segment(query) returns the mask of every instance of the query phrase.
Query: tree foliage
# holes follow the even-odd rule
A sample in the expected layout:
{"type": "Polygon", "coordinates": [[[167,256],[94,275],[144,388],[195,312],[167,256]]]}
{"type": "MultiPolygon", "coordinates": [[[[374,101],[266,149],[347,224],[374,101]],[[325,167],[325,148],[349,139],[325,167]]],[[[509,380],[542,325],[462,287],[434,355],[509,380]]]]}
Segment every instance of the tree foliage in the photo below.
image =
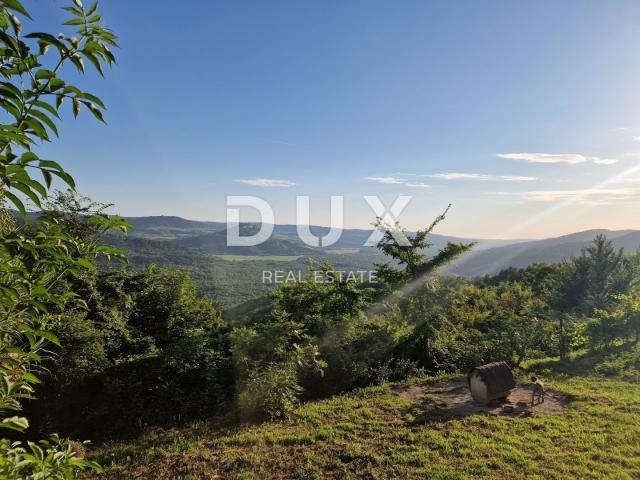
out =
{"type": "Polygon", "coordinates": [[[428,240],[428,236],[440,222],[444,220],[450,208],[450,206],[426,228],[418,231],[413,235],[408,235],[398,222],[393,225],[388,225],[379,217],[374,226],[383,232],[383,236],[376,247],[385,255],[390,257],[401,269],[388,264],[378,264],[378,277],[387,283],[390,287],[394,288],[433,272],[450,262],[473,247],[474,243],[465,244],[449,242],[433,256],[429,257],[424,252],[433,246],[428,240]],[[399,241],[400,233],[406,238],[406,242],[399,241]]]}
{"type": "MultiPolygon", "coordinates": [[[[93,65],[100,74],[116,60],[110,48],[116,46],[114,34],[102,24],[97,3],[85,8],[79,0],[66,7],[70,19],[65,24],[73,33],[57,35],[37,31],[23,34],[23,21],[32,18],[19,0],[0,0],[0,108],[2,112],[0,127],[0,201],[9,203],[25,214],[24,198],[41,208],[55,177],[74,188],[73,178],[56,161],[40,158],[35,150],[40,143],[49,141],[58,134],[59,112],[64,102],[68,102],[75,116],[84,108],[102,122],[104,105],[100,99],[65,81],[61,76],[64,65],[71,64],[82,74],[85,60],[93,65]]],[[[58,339],[48,328],[49,311],[62,309],[71,302],[83,303],[72,291],[56,290],[57,283],[70,276],[76,276],[92,266],[91,258],[111,251],[97,245],[95,239],[74,237],[65,231],[65,219],[45,214],[33,228],[3,221],[0,240],[0,426],[21,432],[28,427],[27,419],[16,415],[24,399],[32,398],[38,380],[39,366],[53,345],[59,345],[58,339]]],[[[7,439],[0,440],[0,471],[11,472],[12,478],[72,478],[77,470],[96,466],[76,457],[63,441],[55,438],[24,447],[7,439]]],[[[99,233],[112,228],[125,229],[120,220],[103,217],[95,225],[99,233]]]]}

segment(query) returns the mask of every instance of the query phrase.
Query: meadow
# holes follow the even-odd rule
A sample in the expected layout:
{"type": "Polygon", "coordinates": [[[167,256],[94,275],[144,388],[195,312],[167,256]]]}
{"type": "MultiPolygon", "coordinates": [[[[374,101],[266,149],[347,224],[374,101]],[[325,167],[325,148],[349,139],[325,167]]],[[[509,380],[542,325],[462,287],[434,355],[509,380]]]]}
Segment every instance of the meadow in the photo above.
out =
{"type": "Polygon", "coordinates": [[[221,254],[217,254],[215,255],[211,255],[217,258],[229,261],[241,262],[246,261],[276,261],[283,262],[294,261],[298,260],[300,256],[272,255],[243,255],[221,254]]]}
{"type": "MultiPolygon", "coordinates": [[[[198,422],[183,428],[150,430],[134,442],[106,443],[89,454],[105,466],[107,473],[96,478],[128,479],[145,478],[168,479],[211,479],[215,478],[260,479],[332,478],[409,479],[413,478],[450,479],[468,478],[527,479],[603,478],[630,479],[640,477],[640,387],[638,383],[588,374],[583,365],[594,363],[589,355],[579,355],[566,362],[551,359],[530,362],[526,368],[543,375],[548,390],[567,396],[567,404],[564,413],[554,415],[538,414],[523,418],[486,415],[451,415],[444,413],[426,396],[408,400],[397,394],[398,389],[454,376],[429,377],[371,387],[300,406],[285,421],[225,428],[215,427],[210,422],[198,422]],[[573,368],[574,374],[563,373],[573,368]]],[[[519,379],[526,381],[524,369],[519,379]]]]}

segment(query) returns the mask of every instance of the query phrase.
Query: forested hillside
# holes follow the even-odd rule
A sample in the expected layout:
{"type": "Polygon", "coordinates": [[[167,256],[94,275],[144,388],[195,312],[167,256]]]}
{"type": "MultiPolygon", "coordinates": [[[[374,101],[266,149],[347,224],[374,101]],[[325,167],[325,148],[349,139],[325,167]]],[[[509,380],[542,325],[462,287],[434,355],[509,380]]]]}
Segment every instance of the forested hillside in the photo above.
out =
{"type": "Polygon", "coordinates": [[[607,236],[616,248],[621,248],[630,253],[635,252],[640,246],[640,232],[629,230],[616,231],[602,230],[590,230],[559,237],[543,240],[524,242],[475,252],[461,260],[448,270],[452,273],[467,276],[494,274],[506,268],[524,268],[537,263],[558,263],[564,261],[569,261],[572,257],[580,255],[582,250],[587,247],[594,237],[601,235],[607,236]]]}

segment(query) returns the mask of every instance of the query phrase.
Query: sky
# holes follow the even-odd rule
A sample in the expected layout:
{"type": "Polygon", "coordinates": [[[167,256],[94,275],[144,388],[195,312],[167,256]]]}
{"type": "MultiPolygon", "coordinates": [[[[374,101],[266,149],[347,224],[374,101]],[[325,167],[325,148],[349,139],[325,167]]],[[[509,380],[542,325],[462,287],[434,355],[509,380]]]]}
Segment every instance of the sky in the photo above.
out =
{"type": "MultiPolygon", "coordinates": [[[[125,215],[176,215],[195,220],[225,220],[227,195],[253,195],[264,199],[273,207],[276,223],[296,223],[296,195],[311,196],[311,224],[329,224],[330,195],[344,195],[345,227],[367,228],[376,216],[363,197],[376,194],[387,207],[401,194],[413,197],[398,219],[409,230],[426,226],[451,203],[452,208],[437,233],[476,238],[543,238],[593,228],[640,229],[640,1],[390,1],[360,0],[224,1],[107,0],[100,3],[106,23],[121,37],[116,66],[103,79],[93,73],[77,80],[82,88],[98,95],[108,104],[105,127],[88,116],[77,120],[65,115],[59,141],[43,146],[40,153],[60,162],[76,177],[79,192],[98,201],[116,204],[112,211],[125,215]]],[[[60,0],[29,0],[36,27],[60,31],[67,2],[60,0]]]]}

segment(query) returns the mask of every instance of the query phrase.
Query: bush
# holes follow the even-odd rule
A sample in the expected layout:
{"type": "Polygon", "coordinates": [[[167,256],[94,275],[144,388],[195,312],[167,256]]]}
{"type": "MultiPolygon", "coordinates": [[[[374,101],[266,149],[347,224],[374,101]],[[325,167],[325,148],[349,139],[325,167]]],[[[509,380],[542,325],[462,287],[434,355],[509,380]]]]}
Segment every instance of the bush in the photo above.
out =
{"type": "Polygon", "coordinates": [[[613,354],[605,358],[602,362],[595,366],[594,371],[597,374],[605,376],[616,376],[631,379],[640,379],[640,346],[635,346],[634,348],[621,354],[613,354]]]}
{"type": "Polygon", "coordinates": [[[303,390],[297,382],[296,366],[292,363],[280,364],[273,363],[261,370],[251,372],[245,386],[238,396],[238,412],[241,419],[251,421],[272,420],[285,418],[299,402],[299,398],[303,390]]]}

